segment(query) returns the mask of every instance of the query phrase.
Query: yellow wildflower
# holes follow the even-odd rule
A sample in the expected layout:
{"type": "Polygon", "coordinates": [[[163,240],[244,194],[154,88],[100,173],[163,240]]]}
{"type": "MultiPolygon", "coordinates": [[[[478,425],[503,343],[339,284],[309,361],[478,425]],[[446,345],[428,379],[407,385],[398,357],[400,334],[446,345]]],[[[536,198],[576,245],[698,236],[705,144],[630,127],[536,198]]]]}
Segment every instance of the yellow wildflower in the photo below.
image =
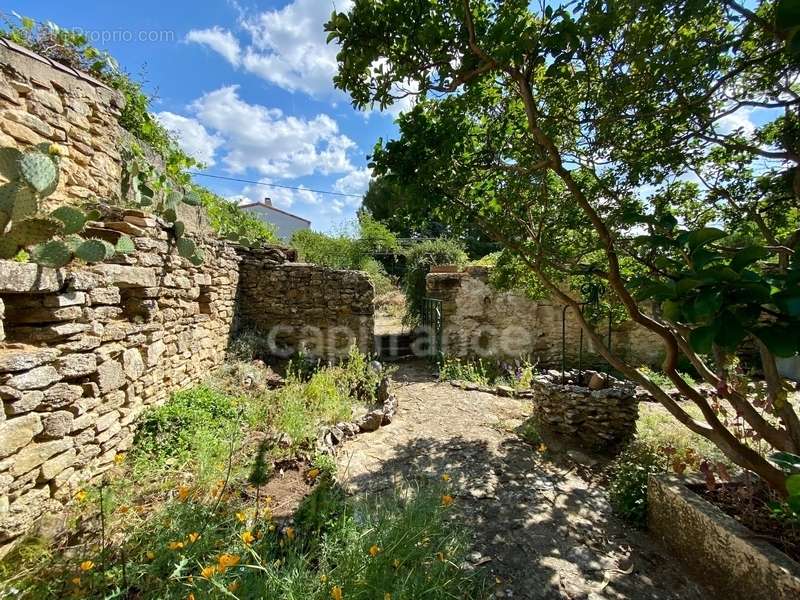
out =
{"type": "Polygon", "coordinates": [[[247,516],[243,513],[238,511],[235,515],[236,519],[241,523],[245,523],[247,519],[247,516]]]}
{"type": "Polygon", "coordinates": [[[173,551],[183,549],[185,546],[184,542],[180,541],[172,541],[168,543],[168,548],[173,551]]]}
{"type": "Polygon", "coordinates": [[[71,579],[71,582],[74,586],[79,587],[81,586],[81,578],[79,577],[75,577],[71,579]]]}
{"type": "Polygon", "coordinates": [[[441,500],[442,504],[442,506],[447,507],[451,506],[454,502],[454,498],[450,495],[447,495],[447,494],[442,496],[441,500]]]}
{"type": "Polygon", "coordinates": [[[323,574],[319,577],[320,582],[325,583],[327,582],[327,575],[323,574]]]}
{"type": "Polygon", "coordinates": [[[213,565],[209,566],[205,566],[201,571],[201,576],[207,579],[209,579],[214,576],[217,570],[217,567],[213,565]]]}
{"type": "Polygon", "coordinates": [[[61,156],[63,153],[63,149],[60,145],[53,143],[49,145],[48,149],[48,153],[53,156],[61,156]]]}
{"type": "Polygon", "coordinates": [[[195,600],[195,597],[193,593],[189,593],[188,597],[187,595],[187,600],[195,600]]]}
{"type": "Polygon", "coordinates": [[[95,564],[93,561],[89,560],[80,563],[80,567],[81,571],[87,572],[92,570],[94,568],[95,564]]]}
{"type": "Polygon", "coordinates": [[[146,554],[147,559],[151,561],[155,560],[156,556],[155,552],[151,551],[147,551],[146,554]]]}
{"type": "Polygon", "coordinates": [[[338,585],[333,587],[330,594],[333,600],[342,600],[343,596],[342,588],[338,585]]]}
{"type": "Polygon", "coordinates": [[[238,589],[240,584],[236,581],[233,581],[235,582],[231,582],[227,587],[227,590],[232,593],[236,592],[238,589]]]}
{"type": "Polygon", "coordinates": [[[274,532],[276,528],[277,527],[273,524],[270,524],[268,528],[268,529],[270,532],[274,532]]]}
{"type": "Polygon", "coordinates": [[[82,489],[75,494],[75,498],[78,502],[82,502],[85,501],[88,495],[86,491],[82,489]]]}
{"type": "Polygon", "coordinates": [[[538,447],[538,452],[540,453],[544,453],[547,451],[547,447],[546,444],[542,443],[540,443],[540,444],[538,447]]]}
{"type": "Polygon", "coordinates": [[[190,488],[186,486],[180,486],[178,490],[178,498],[182,501],[186,501],[188,498],[190,494],[190,488]]]}
{"type": "Polygon", "coordinates": [[[369,549],[369,553],[373,558],[377,556],[380,552],[381,551],[379,547],[377,545],[373,544],[369,549]]]}
{"type": "Polygon", "coordinates": [[[392,594],[387,592],[387,593],[384,594],[384,600],[392,600],[392,594]]]}
{"type": "Polygon", "coordinates": [[[314,469],[309,470],[307,474],[308,478],[312,480],[316,479],[319,475],[321,471],[317,468],[312,468],[314,469]]]}
{"type": "Polygon", "coordinates": [[[237,565],[240,561],[240,557],[235,555],[227,554],[223,554],[218,557],[218,564],[219,572],[223,573],[229,568],[237,565]]]}
{"type": "Polygon", "coordinates": [[[253,535],[250,531],[245,531],[240,536],[243,542],[248,545],[255,541],[255,537],[253,535]]]}
{"type": "Polygon", "coordinates": [[[286,527],[285,534],[287,538],[291,541],[295,538],[295,532],[294,528],[290,527],[286,527]]]}
{"type": "Polygon", "coordinates": [[[399,559],[394,559],[393,564],[393,565],[395,569],[399,569],[400,565],[401,564],[399,559]]]}
{"type": "Polygon", "coordinates": [[[265,504],[268,505],[269,505],[273,502],[273,498],[271,496],[267,496],[265,500],[265,504]]]}
{"type": "Polygon", "coordinates": [[[442,475],[442,479],[444,482],[448,482],[451,480],[451,476],[448,474],[446,473],[442,475]]]}
{"type": "Polygon", "coordinates": [[[114,462],[117,464],[121,464],[125,459],[126,455],[123,453],[118,453],[120,454],[116,454],[114,458],[114,462]]]}
{"type": "Polygon", "coordinates": [[[438,560],[443,562],[445,560],[445,556],[443,552],[439,551],[441,552],[437,552],[436,556],[438,560]]]}
{"type": "Polygon", "coordinates": [[[190,542],[192,544],[196,542],[201,536],[199,533],[195,532],[189,534],[188,538],[190,542]]]}

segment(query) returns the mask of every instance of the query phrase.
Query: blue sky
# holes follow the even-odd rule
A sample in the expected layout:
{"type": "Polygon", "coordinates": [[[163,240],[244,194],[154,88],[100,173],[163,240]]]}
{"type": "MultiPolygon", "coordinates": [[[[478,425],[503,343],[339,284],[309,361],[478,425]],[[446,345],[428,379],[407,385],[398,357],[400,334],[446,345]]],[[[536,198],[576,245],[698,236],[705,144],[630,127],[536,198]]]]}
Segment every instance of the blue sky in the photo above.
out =
{"type": "MultiPolygon", "coordinates": [[[[4,8],[43,21],[51,20],[62,27],[84,29],[96,47],[109,51],[127,71],[145,81],[147,91],[156,97],[152,108],[162,122],[177,135],[186,150],[208,164],[207,172],[230,177],[361,195],[368,185],[367,157],[378,137],[395,133],[394,113],[358,112],[351,108],[348,97],[333,88],[336,47],[326,45],[322,25],[335,6],[331,0],[264,0],[253,2],[226,0],[139,0],[133,2],[41,0],[31,1],[10,0],[4,8]]],[[[276,205],[311,220],[313,228],[331,232],[353,218],[361,200],[357,197],[341,197],[196,178],[201,183],[227,197],[257,199],[269,196],[276,205]]],[[[338,10],[348,9],[352,0],[336,0],[338,10]]]]}

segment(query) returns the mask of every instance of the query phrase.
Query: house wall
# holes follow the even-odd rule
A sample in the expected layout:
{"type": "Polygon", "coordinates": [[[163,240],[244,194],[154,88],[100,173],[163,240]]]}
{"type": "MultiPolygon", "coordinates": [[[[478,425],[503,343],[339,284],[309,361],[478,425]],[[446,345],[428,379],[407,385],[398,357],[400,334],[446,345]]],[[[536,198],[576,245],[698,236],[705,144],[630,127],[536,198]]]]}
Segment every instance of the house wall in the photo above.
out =
{"type": "MultiPolygon", "coordinates": [[[[459,273],[431,273],[426,277],[427,296],[443,301],[443,352],[458,356],[479,354],[512,359],[527,356],[544,367],[560,368],[562,349],[562,325],[563,305],[533,300],[516,291],[498,291],[489,285],[487,269],[470,269],[459,273]]],[[[663,359],[664,352],[659,337],[630,321],[612,328],[612,347],[615,353],[636,364],[658,365],[663,359]]],[[[571,311],[566,312],[566,347],[567,367],[575,366],[578,360],[580,337],[580,326],[571,311]]],[[[583,366],[604,366],[604,361],[590,343],[584,338],[583,366]]],[[[601,334],[606,334],[606,324],[597,326],[601,334]]]]}
{"type": "Polygon", "coordinates": [[[307,229],[311,226],[307,221],[278,211],[265,206],[253,206],[245,209],[252,213],[264,222],[274,224],[277,228],[277,233],[279,238],[285,241],[289,241],[294,233],[300,230],[307,229]]]}

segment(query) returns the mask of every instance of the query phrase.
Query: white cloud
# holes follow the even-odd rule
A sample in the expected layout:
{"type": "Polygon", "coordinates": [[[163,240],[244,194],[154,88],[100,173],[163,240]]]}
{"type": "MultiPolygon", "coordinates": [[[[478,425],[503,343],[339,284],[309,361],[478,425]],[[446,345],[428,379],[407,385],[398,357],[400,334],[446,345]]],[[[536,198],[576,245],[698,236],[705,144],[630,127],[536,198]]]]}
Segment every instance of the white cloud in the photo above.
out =
{"type": "MultiPolygon", "coordinates": [[[[369,167],[355,170],[337,180],[334,184],[334,190],[341,193],[363,195],[367,191],[372,175],[372,171],[369,167]]],[[[354,204],[361,201],[357,198],[352,198],[354,204]]]]}
{"type": "Polygon", "coordinates": [[[195,101],[189,107],[201,124],[223,139],[225,152],[222,161],[232,173],[241,173],[251,168],[266,177],[294,178],[319,173],[326,175],[353,172],[355,168],[348,157],[348,152],[356,148],[356,143],[340,132],[337,123],[328,115],[320,114],[310,119],[287,116],[280,110],[246,102],[238,96],[238,86],[228,86],[206,94],[195,101]]]}
{"type": "Polygon", "coordinates": [[[230,63],[234,66],[238,66],[241,61],[241,49],[237,38],[229,31],[220,27],[216,26],[212,28],[200,30],[191,30],[186,36],[186,41],[207,46],[221,55],[230,63]]]}
{"type": "Polygon", "coordinates": [[[725,116],[717,121],[717,127],[720,133],[729,134],[740,128],[745,135],[751,135],[757,127],[751,119],[754,109],[745,107],[725,116]]]}
{"type": "Polygon", "coordinates": [[[215,152],[223,143],[223,139],[217,135],[210,134],[203,125],[194,119],[186,117],[167,111],[155,114],[156,119],[169,131],[174,135],[183,151],[208,166],[215,165],[215,152]]]}
{"type": "Polygon", "coordinates": [[[295,0],[279,10],[266,11],[257,15],[243,18],[240,23],[252,38],[252,44],[243,56],[244,68],[281,87],[291,91],[300,90],[315,96],[328,95],[333,91],[332,79],[337,69],[336,56],[338,49],[337,45],[327,43],[323,24],[329,20],[332,10],[347,11],[352,7],[352,0],[343,0],[336,2],[317,0],[295,0]]]}

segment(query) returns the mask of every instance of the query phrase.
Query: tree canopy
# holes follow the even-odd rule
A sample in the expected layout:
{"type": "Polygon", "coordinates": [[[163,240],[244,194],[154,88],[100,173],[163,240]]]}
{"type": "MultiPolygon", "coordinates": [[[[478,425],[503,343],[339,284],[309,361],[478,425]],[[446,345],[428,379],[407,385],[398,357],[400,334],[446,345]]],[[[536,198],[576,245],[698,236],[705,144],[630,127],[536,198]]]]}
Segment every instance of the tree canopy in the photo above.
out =
{"type": "Polygon", "coordinates": [[[800,12],[795,2],[762,0],[753,9],[733,0],[580,0],[558,3],[517,0],[356,0],[349,13],[334,13],[326,28],[341,45],[336,85],[350,94],[356,107],[385,106],[412,94],[418,98],[414,108],[399,117],[400,138],[377,143],[372,159],[375,173],[416,190],[412,200],[456,223],[470,222],[499,242],[557,300],[572,307],[588,335],[612,366],[650,390],[681,423],[714,441],[732,460],[781,488],[784,474],[731,432],[731,423],[676,371],[678,360],[683,354],[761,440],[780,450],[800,452],[800,421],[789,403],[775,366],[775,356],[793,355],[800,347],[800,261],[798,257],[799,123],[800,12]],[[665,351],[664,372],[681,393],[700,407],[705,422],[694,420],[652,380],[608,351],[589,321],[580,314],[580,297],[566,285],[577,277],[599,278],[632,320],[661,337],[665,351]],[[770,398],[759,406],[741,390],[731,358],[746,338],[759,345],[770,398]],[[642,308],[644,299],[658,302],[655,312],[642,308]]]}

